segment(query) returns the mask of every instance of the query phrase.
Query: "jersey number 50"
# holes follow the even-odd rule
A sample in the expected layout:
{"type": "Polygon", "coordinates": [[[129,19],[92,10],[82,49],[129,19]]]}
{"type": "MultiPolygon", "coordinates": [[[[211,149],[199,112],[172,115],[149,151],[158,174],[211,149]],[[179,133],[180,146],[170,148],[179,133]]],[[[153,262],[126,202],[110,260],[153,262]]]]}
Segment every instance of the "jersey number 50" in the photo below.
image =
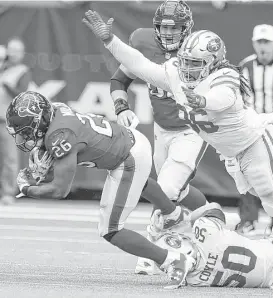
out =
{"type": "MultiPolygon", "coordinates": [[[[255,269],[256,264],[257,260],[257,256],[253,252],[246,248],[238,246],[228,246],[224,252],[223,257],[221,262],[224,269],[232,270],[237,272],[227,278],[227,280],[220,286],[225,287],[234,282],[238,283],[237,287],[243,287],[246,283],[246,277],[241,274],[244,273],[248,273],[255,269]],[[231,260],[233,255],[242,256],[244,260],[248,260],[248,264],[243,264],[239,262],[232,262],[231,260]]],[[[219,286],[219,282],[220,282],[222,278],[224,273],[220,271],[218,271],[211,285],[212,286],[219,286]]]]}

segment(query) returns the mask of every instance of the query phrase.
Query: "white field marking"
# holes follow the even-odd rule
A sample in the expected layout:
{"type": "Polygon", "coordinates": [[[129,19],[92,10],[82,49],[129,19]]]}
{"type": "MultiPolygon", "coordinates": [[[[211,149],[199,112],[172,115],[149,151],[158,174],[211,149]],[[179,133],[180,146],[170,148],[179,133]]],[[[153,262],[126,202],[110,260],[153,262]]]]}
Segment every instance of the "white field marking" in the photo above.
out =
{"type": "MultiPolygon", "coordinates": [[[[32,264],[18,263],[14,263],[13,262],[12,267],[21,266],[26,268],[29,267],[33,270],[35,268],[46,268],[50,267],[50,271],[44,271],[45,274],[45,272],[50,273],[54,273],[55,271],[53,270],[57,270],[56,272],[60,272],[59,270],[62,269],[71,270],[72,267],[63,265],[62,266],[51,264],[49,266],[47,265],[40,265],[42,264],[36,265],[32,264]]],[[[118,268],[118,269],[114,267],[99,267],[99,270],[104,270],[117,272],[128,271],[132,271],[132,269],[130,268],[118,268]]],[[[98,267],[96,266],[89,266],[87,267],[83,267],[83,270],[87,270],[85,269],[92,270],[98,270],[98,267]]],[[[10,265],[10,262],[0,262],[0,266],[5,265],[10,265]]],[[[131,257],[133,256],[127,255],[127,257],[131,257]]],[[[70,271],[66,271],[68,275],[69,272],[70,271]]]]}
{"type": "MultiPolygon", "coordinates": [[[[41,231],[50,232],[66,232],[85,233],[89,233],[89,234],[93,233],[98,234],[98,229],[94,228],[82,228],[64,227],[44,226],[37,226],[19,225],[0,225],[0,230],[7,230],[26,231],[38,231],[43,232],[41,231]]],[[[145,233],[145,230],[134,230],[135,232],[140,233],[145,233]]]]}
{"type": "Polygon", "coordinates": [[[81,243],[98,244],[105,243],[105,240],[92,240],[84,239],[86,240],[81,239],[65,238],[44,237],[33,237],[15,236],[0,236],[1,241],[2,240],[6,240],[25,241],[29,241],[48,242],[60,242],[77,243],[81,243]]]}
{"type": "Polygon", "coordinates": [[[63,238],[45,237],[34,237],[16,236],[0,236],[0,240],[4,240],[23,241],[28,241],[47,242],[60,242],[75,243],[79,243],[98,244],[105,244],[105,240],[91,240],[85,239],[67,238],[63,238]]]}
{"type": "MultiPolygon", "coordinates": [[[[42,208],[38,207],[38,208],[26,206],[25,207],[13,206],[0,206],[0,214],[5,213],[25,213],[29,214],[33,213],[36,214],[45,214],[72,215],[78,215],[91,216],[93,215],[98,216],[100,215],[98,206],[96,209],[92,208],[88,209],[87,205],[85,209],[76,209],[54,208],[42,208]]],[[[130,214],[130,218],[131,217],[150,218],[150,211],[144,210],[146,211],[141,211],[135,210],[130,214]]]]}
{"type": "MultiPolygon", "coordinates": [[[[90,215],[86,216],[82,215],[67,214],[37,213],[31,213],[20,211],[22,212],[10,212],[10,213],[3,211],[2,214],[0,210],[0,219],[23,219],[50,220],[63,221],[82,222],[86,222],[99,223],[99,216],[90,215]]],[[[135,217],[129,216],[126,222],[128,224],[140,224],[149,225],[149,217],[135,217]]],[[[234,226],[239,220],[239,215],[235,214],[227,214],[227,225],[234,226]]],[[[269,224],[269,220],[265,215],[259,218],[259,224],[269,224]]]]}
{"type": "MultiPolygon", "coordinates": [[[[85,222],[89,222],[98,223],[99,221],[99,217],[90,215],[91,216],[77,216],[69,214],[68,215],[54,214],[41,214],[37,213],[33,214],[24,212],[25,213],[0,213],[0,218],[11,219],[27,219],[48,220],[64,221],[85,222]]],[[[126,222],[126,223],[137,224],[149,224],[149,219],[147,218],[135,218],[129,217],[126,222]]]]}

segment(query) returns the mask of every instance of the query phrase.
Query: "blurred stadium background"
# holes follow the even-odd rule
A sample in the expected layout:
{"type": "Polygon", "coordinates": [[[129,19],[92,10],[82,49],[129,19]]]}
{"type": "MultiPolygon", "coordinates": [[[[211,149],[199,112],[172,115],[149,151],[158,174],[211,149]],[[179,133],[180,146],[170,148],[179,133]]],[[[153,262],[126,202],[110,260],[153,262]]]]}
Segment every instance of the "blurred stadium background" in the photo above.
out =
{"type": "MultiPolygon", "coordinates": [[[[151,27],[154,11],[161,1],[94,1],[90,2],[72,1],[8,1],[0,3],[0,44],[5,45],[11,36],[20,36],[25,43],[26,47],[25,63],[32,69],[33,79],[29,87],[32,90],[37,90],[54,101],[66,102],[79,111],[100,113],[114,119],[113,105],[109,93],[109,79],[119,65],[98,40],[85,28],[81,22],[84,12],[90,8],[97,11],[106,19],[110,17],[115,17],[114,31],[123,41],[127,41],[131,32],[140,27],[151,27]]],[[[204,29],[209,29],[219,34],[225,41],[228,52],[228,59],[233,63],[237,63],[243,58],[253,53],[251,39],[253,27],[258,24],[267,23],[272,25],[273,5],[272,1],[187,1],[191,7],[195,24],[195,30],[204,29]]],[[[226,203],[236,204],[236,200],[239,195],[232,180],[225,171],[214,149],[209,148],[200,165],[193,184],[206,194],[210,198],[226,203]]],[[[130,87],[130,102],[141,122],[139,128],[153,143],[152,128],[153,119],[146,86],[141,81],[137,81],[130,87]]],[[[93,169],[79,168],[70,198],[85,199],[96,198],[91,192],[102,189],[106,172],[93,169]]],[[[27,157],[22,153],[22,166],[26,163],[27,157]]],[[[152,170],[152,176],[156,175],[152,170]]]]}

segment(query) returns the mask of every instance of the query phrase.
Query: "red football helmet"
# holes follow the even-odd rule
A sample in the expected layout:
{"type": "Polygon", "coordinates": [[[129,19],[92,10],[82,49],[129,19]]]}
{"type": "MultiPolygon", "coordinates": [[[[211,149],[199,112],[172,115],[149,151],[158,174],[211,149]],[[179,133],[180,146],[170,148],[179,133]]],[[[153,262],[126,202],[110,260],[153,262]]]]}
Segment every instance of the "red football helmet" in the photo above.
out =
{"type": "Polygon", "coordinates": [[[27,91],[21,93],[13,99],[7,110],[6,115],[6,126],[9,133],[15,138],[16,146],[21,150],[25,152],[29,152],[36,146],[38,141],[43,139],[47,131],[54,114],[54,109],[52,103],[42,95],[36,92],[27,91]]]}
{"type": "Polygon", "coordinates": [[[170,51],[177,50],[182,43],[185,38],[191,33],[191,29],[194,23],[192,17],[192,13],[188,5],[184,1],[178,0],[166,0],[156,9],[155,15],[153,19],[153,23],[155,32],[155,36],[157,41],[164,50],[170,51]],[[171,33],[162,33],[160,29],[162,25],[165,26],[169,26],[172,28],[177,28],[180,30],[174,30],[177,32],[171,33]]]}

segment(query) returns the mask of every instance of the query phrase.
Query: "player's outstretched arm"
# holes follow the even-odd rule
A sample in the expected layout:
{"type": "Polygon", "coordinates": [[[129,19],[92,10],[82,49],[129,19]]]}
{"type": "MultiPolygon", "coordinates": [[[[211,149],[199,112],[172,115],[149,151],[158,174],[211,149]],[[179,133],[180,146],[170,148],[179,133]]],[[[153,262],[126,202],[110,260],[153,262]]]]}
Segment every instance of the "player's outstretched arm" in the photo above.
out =
{"type": "Polygon", "coordinates": [[[114,74],[111,79],[110,88],[110,92],[114,103],[115,109],[115,113],[117,116],[117,122],[122,125],[127,127],[131,127],[135,128],[139,122],[138,118],[135,114],[130,108],[128,102],[128,96],[127,92],[128,88],[135,78],[136,77],[127,71],[125,67],[121,65],[114,74]]]}
{"type": "Polygon", "coordinates": [[[195,221],[201,217],[212,217],[217,218],[221,220],[225,223],[226,220],[225,217],[224,213],[221,207],[218,203],[209,203],[195,210],[191,213],[191,222],[193,225],[195,221]]]}
{"type": "Polygon", "coordinates": [[[112,33],[112,27],[113,19],[109,19],[107,23],[104,22],[99,14],[90,10],[85,13],[85,17],[82,22],[99,38],[104,42],[106,48],[112,53],[115,58],[131,72],[136,76],[149,83],[164,90],[171,92],[170,87],[167,80],[164,67],[153,62],[148,59],[137,50],[124,43],[117,37],[112,33]]]}

